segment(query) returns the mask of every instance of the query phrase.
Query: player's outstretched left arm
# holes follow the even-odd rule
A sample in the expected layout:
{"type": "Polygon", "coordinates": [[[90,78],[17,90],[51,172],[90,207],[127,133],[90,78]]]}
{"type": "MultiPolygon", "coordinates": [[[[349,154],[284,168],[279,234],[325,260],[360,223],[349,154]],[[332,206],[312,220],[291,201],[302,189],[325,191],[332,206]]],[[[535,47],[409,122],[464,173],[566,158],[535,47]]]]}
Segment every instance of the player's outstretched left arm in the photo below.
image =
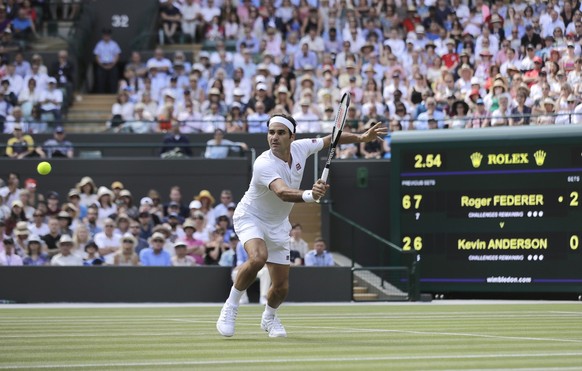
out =
{"type": "MultiPolygon", "coordinates": [[[[339,142],[341,144],[357,143],[366,142],[370,142],[378,139],[382,141],[385,139],[383,139],[388,133],[388,128],[381,122],[377,122],[376,124],[367,130],[363,133],[358,133],[342,132],[339,142]]],[[[323,138],[324,142],[324,147],[329,147],[331,144],[331,134],[323,138]]]]}

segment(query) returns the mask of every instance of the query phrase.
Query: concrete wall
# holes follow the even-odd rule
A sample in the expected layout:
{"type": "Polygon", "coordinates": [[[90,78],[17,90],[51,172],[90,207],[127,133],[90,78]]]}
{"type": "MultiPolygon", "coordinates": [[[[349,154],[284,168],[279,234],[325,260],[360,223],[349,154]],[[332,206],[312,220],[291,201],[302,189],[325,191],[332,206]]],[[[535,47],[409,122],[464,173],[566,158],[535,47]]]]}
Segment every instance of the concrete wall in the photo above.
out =
{"type": "MultiPolygon", "coordinates": [[[[214,302],[222,302],[227,298],[232,282],[230,278],[230,268],[224,267],[98,267],[0,267],[0,300],[10,300],[19,303],[58,302],[214,302]]],[[[290,274],[290,291],[287,302],[334,302],[351,300],[351,272],[349,268],[331,267],[327,268],[293,267],[290,274]]]]}

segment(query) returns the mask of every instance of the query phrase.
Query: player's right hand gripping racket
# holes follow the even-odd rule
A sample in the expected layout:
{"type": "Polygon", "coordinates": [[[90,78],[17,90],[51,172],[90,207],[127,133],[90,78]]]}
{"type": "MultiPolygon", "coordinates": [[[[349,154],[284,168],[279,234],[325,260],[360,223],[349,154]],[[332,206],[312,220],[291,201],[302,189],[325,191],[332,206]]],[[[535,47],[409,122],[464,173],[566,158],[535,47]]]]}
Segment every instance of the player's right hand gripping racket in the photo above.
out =
{"type": "MultiPolygon", "coordinates": [[[[332,132],[331,143],[329,152],[327,160],[323,171],[320,179],[327,183],[331,162],[335,155],[336,149],[337,146],[346,121],[348,109],[350,104],[350,95],[346,91],[343,95],[340,101],[339,108],[335,119],[335,123],[332,132]]],[[[320,202],[320,199],[315,202],[320,202]]]]}

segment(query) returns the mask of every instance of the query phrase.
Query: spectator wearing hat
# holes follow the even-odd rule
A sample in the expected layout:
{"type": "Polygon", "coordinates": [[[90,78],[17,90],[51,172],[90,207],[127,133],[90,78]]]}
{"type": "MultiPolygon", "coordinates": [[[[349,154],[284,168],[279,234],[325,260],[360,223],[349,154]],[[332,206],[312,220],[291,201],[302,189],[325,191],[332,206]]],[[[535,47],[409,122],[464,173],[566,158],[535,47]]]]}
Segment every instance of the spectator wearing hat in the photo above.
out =
{"type": "Polygon", "coordinates": [[[95,183],[91,177],[86,176],[80,179],[80,182],[76,185],[80,192],[80,204],[87,207],[93,204],[97,204],[97,188],[95,183]]]}
{"type": "Polygon", "coordinates": [[[3,247],[4,247],[3,251],[0,251],[0,266],[23,266],[23,260],[15,251],[14,239],[8,237],[4,237],[3,242],[3,247]]]}
{"type": "Polygon", "coordinates": [[[47,80],[48,85],[47,89],[41,92],[39,101],[42,113],[49,114],[53,115],[53,121],[60,123],[62,116],[61,108],[63,103],[63,94],[61,90],[57,88],[57,80],[53,77],[49,77],[47,80]]]}
{"type": "Polygon", "coordinates": [[[359,73],[357,71],[357,67],[355,63],[351,61],[346,61],[346,68],[345,72],[340,74],[338,78],[338,85],[341,89],[354,86],[357,87],[361,87],[363,80],[359,73]],[[353,77],[355,77],[355,81],[349,80],[353,77]]]}
{"type": "Polygon", "coordinates": [[[55,157],[64,158],[73,158],[74,154],[73,144],[69,141],[65,140],[66,136],[65,130],[61,125],[55,128],[53,135],[53,139],[49,139],[44,142],[43,146],[43,150],[46,155],[46,157],[51,158],[55,157]]]}
{"type": "Polygon", "coordinates": [[[8,134],[12,133],[16,124],[20,124],[23,133],[29,133],[33,134],[40,133],[45,131],[44,127],[38,124],[31,122],[25,118],[21,107],[15,106],[12,110],[11,114],[8,115],[4,124],[4,133],[8,134]]]}
{"type": "Polygon", "coordinates": [[[14,199],[9,205],[10,211],[9,215],[4,218],[5,228],[4,226],[4,231],[6,235],[12,235],[12,234],[16,227],[19,222],[28,220],[26,218],[22,201],[19,199],[14,199]]]}
{"type": "Polygon", "coordinates": [[[15,251],[19,256],[24,257],[26,253],[27,242],[30,232],[28,229],[28,222],[24,220],[18,222],[15,227],[13,231],[15,251]]]}
{"type": "Polygon", "coordinates": [[[121,52],[119,45],[111,38],[111,29],[104,29],[102,32],[102,38],[96,45],[93,51],[95,58],[96,66],[95,93],[115,93],[117,89],[118,77],[118,71],[117,71],[119,59],[121,52]]]}
{"type": "Polygon", "coordinates": [[[118,203],[118,210],[123,209],[130,219],[137,219],[138,215],[138,207],[134,203],[132,194],[128,189],[124,189],[119,192],[118,203]]]}
{"type": "Polygon", "coordinates": [[[197,265],[196,260],[191,256],[187,254],[187,245],[184,241],[179,241],[174,244],[174,248],[176,255],[171,257],[172,266],[191,267],[197,265]]]}
{"type": "Polygon", "coordinates": [[[172,264],[171,257],[170,253],[164,250],[164,245],[166,241],[164,234],[157,232],[152,234],[151,238],[149,240],[149,247],[140,251],[139,256],[141,265],[146,266],[171,266],[172,264]]]}
{"type": "Polygon", "coordinates": [[[88,243],[83,247],[83,266],[99,266],[104,264],[105,262],[101,255],[100,256],[98,247],[95,242],[92,241],[88,243]]]}
{"type": "Polygon", "coordinates": [[[8,53],[22,51],[22,45],[19,41],[14,39],[12,30],[9,25],[10,19],[6,19],[2,20],[0,18],[0,22],[8,22],[7,26],[2,30],[2,34],[0,36],[0,47],[4,53],[8,53]]]}
{"type": "MultiPolygon", "coordinates": [[[[192,257],[195,261],[197,265],[204,265],[204,258],[205,250],[204,245],[206,241],[200,239],[195,236],[196,228],[196,222],[192,219],[187,219],[182,226],[184,232],[184,236],[179,240],[186,245],[187,249],[187,254],[192,257]]],[[[197,201],[191,201],[194,202],[199,202],[197,201]]]]}
{"type": "Polygon", "coordinates": [[[46,253],[42,251],[42,241],[39,236],[34,234],[28,237],[26,255],[23,260],[23,265],[30,266],[44,266],[50,264],[50,258],[46,253]]]}
{"type": "Polygon", "coordinates": [[[34,147],[34,140],[30,135],[23,132],[22,124],[16,122],[13,126],[12,138],[11,136],[6,143],[6,156],[15,159],[21,159],[27,157],[39,157],[44,158],[45,154],[40,147],[34,147]]]}
{"type": "Polygon", "coordinates": [[[543,114],[539,115],[536,120],[536,125],[554,125],[556,118],[555,114],[556,112],[556,103],[552,98],[548,97],[543,99],[542,104],[543,110],[544,110],[543,114]]]}
{"type": "Polygon", "coordinates": [[[509,94],[504,92],[504,93],[497,95],[498,104],[498,108],[494,110],[491,115],[491,126],[495,127],[498,126],[509,126],[509,117],[511,114],[510,102],[510,98],[509,94]]]}
{"type": "Polygon", "coordinates": [[[75,248],[74,243],[70,235],[62,235],[57,244],[59,252],[51,258],[51,266],[83,266],[83,259],[78,255],[72,253],[73,249],[75,248]]]}
{"type": "Polygon", "coordinates": [[[114,220],[110,218],[106,218],[103,222],[104,231],[100,232],[95,235],[94,240],[97,245],[99,249],[99,252],[104,259],[107,264],[112,264],[114,255],[121,247],[121,240],[120,242],[121,235],[117,233],[115,228],[116,226],[114,220]]]}
{"type": "Polygon", "coordinates": [[[297,123],[296,132],[299,133],[318,133],[322,131],[321,126],[320,117],[314,113],[310,110],[311,105],[311,101],[306,98],[302,98],[300,102],[300,111],[294,114],[293,117],[297,123]]]}
{"type": "MultiPolygon", "coordinates": [[[[141,198],[140,202],[139,211],[139,216],[141,219],[142,212],[147,212],[151,217],[151,221],[153,225],[157,225],[161,223],[161,220],[163,216],[163,207],[158,200],[154,201],[154,198],[152,192],[158,192],[152,189],[149,194],[149,196],[141,198]]],[[[159,199],[159,195],[157,198],[159,199]]]]}
{"type": "Polygon", "coordinates": [[[130,233],[124,233],[121,238],[121,249],[116,252],[113,259],[113,265],[120,266],[139,266],[139,257],[137,253],[136,254],[137,241],[136,237],[130,233]]]}
{"type": "Polygon", "coordinates": [[[556,105],[559,107],[557,114],[555,118],[555,125],[568,125],[576,123],[576,119],[574,114],[577,102],[577,97],[570,93],[565,99],[565,106],[556,105]]]}
{"type": "Polygon", "coordinates": [[[114,202],[114,195],[112,191],[105,186],[101,186],[98,190],[97,195],[97,205],[99,210],[98,217],[98,222],[103,221],[108,218],[113,214],[117,214],[117,206],[114,202]]]}
{"type": "Polygon", "coordinates": [[[73,235],[73,232],[71,227],[72,223],[72,217],[67,211],[61,210],[57,215],[57,219],[59,223],[60,233],[62,235],[73,235]]]}

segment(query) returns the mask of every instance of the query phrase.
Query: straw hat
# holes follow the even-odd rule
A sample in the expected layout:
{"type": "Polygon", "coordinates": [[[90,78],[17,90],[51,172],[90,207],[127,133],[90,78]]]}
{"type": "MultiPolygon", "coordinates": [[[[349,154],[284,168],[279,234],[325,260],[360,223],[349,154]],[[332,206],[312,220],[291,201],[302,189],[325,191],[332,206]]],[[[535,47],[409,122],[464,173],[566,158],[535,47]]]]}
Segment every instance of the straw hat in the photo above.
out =
{"type": "Polygon", "coordinates": [[[209,199],[211,204],[213,204],[215,203],[215,199],[210,192],[210,191],[203,189],[205,190],[201,190],[199,194],[194,199],[199,201],[203,198],[207,198],[209,199]]]}

